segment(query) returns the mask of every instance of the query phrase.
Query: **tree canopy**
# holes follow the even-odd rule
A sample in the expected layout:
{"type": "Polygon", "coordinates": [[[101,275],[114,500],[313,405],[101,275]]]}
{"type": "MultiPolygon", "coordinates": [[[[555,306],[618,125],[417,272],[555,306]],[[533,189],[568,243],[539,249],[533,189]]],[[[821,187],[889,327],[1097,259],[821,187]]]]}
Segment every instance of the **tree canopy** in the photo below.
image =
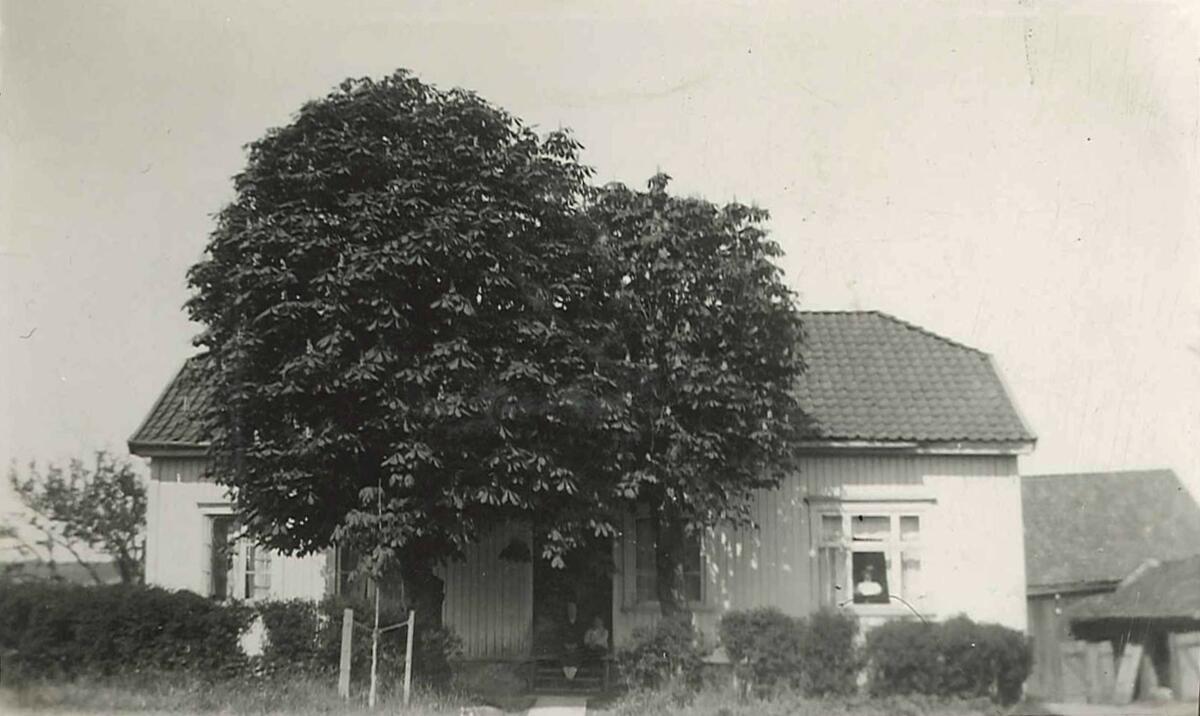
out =
{"type": "Polygon", "coordinates": [[[602,501],[577,470],[590,459],[588,428],[605,420],[609,385],[599,367],[609,329],[602,318],[593,258],[577,209],[590,171],[577,161],[578,143],[561,130],[542,138],[514,117],[463,90],[441,91],[401,71],[383,80],[349,80],[324,99],[306,104],[292,123],[251,144],[247,169],[235,178],[236,197],[219,215],[204,258],[189,272],[191,317],[206,326],[196,342],[205,348],[217,397],[208,416],[214,475],[232,488],[245,524],[266,546],[301,554],[338,543],[356,546],[376,566],[398,557],[411,598],[439,599],[431,565],[456,555],[490,523],[537,509],[562,523],[550,536],[562,542],[577,526],[595,522],[602,501]]]}
{"type": "Polygon", "coordinates": [[[442,593],[432,567],[459,554],[493,524],[516,518],[532,524],[544,557],[558,560],[592,536],[615,536],[624,510],[643,500],[662,513],[659,592],[666,610],[679,603],[673,581],[682,531],[745,519],[752,490],[778,484],[799,414],[789,388],[801,368],[798,318],[774,260],[780,249],[765,237],[764,210],[669,196],[664,174],[651,179],[649,192],[590,187],[577,142],[563,130],[540,137],[520,120],[467,91],[436,89],[401,71],[381,80],[350,80],[250,146],[247,168],[235,178],[236,197],[219,214],[204,258],[189,271],[191,317],[205,327],[195,342],[204,348],[216,398],[207,414],[214,476],[232,489],[244,524],[264,545],[289,553],[308,553],[338,543],[355,547],[377,571],[397,562],[408,600],[437,618],[442,593]]]}
{"type": "Polygon", "coordinates": [[[774,261],[782,251],[765,233],[766,211],[736,203],[719,206],[702,199],[674,197],[666,191],[670,177],[660,173],[649,180],[647,192],[636,192],[616,183],[596,191],[588,208],[588,224],[607,251],[619,276],[611,305],[624,356],[613,379],[627,391],[627,403],[608,453],[617,473],[614,481],[622,498],[649,504],[657,529],[656,556],[658,600],[666,614],[685,607],[681,578],[683,533],[723,524],[750,525],[750,500],[756,490],[777,486],[792,465],[792,446],[805,422],[792,389],[804,366],[800,351],[801,323],[792,295],[774,261]]]}

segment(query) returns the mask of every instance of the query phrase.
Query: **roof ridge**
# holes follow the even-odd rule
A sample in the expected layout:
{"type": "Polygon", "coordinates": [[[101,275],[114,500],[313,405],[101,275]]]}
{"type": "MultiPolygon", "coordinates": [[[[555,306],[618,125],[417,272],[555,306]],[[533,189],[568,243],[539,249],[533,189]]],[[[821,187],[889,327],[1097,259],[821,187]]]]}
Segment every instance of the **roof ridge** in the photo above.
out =
{"type": "Polygon", "coordinates": [[[870,312],[916,332],[920,333],[955,347],[973,352],[983,356],[991,356],[986,351],[961,343],[914,323],[899,318],[883,311],[875,310],[870,312]]]}
{"type": "Polygon", "coordinates": [[[913,331],[935,339],[951,346],[973,352],[983,356],[990,356],[990,353],[954,340],[919,325],[899,318],[889,313],[876,309],[836,309],[808,310],[802,309],[798,312],[802,315],[872,315],[899,325],[913,331]]]}

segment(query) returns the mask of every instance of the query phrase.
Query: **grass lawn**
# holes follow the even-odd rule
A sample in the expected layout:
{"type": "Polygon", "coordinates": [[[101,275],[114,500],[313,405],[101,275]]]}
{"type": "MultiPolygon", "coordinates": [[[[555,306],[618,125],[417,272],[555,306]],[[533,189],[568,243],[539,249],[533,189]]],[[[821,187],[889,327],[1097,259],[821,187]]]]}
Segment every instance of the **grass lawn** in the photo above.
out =
{"type": "MultiPolygon", "coordinates": [[[[328,714],[402,713],[417,716],[459,716],[463,713],[522,713],[533,700],[417,692],[408,710],[403,709],[399,690],[385,690],[374,713],[367,708],[365,688],[356,688],[350,701],[338,699],[333,678],[239,678],[215,682],[172,675],[145,674],[102,679],[79,679],[68,682],[44,682],[0,689],[0,713],[107,714],[294,714],[301,716],[328,714]],[[477,707],[489,703],[502,708],[477,707]]],[[[821,700],[788,693],[767,699],[740,700],[729,690],[709,689],[697,693],[637,692],[590,703],[588,713],[606,716],[1001,716],[1041,712],[1025,706],[1001,707],[986,700],[958,701],[914,697],[882,699],[861,698],[821,700]]]]}
{"type": "Polygon", "coordinates": [[[588,715],[599,714],[605,716],[935,716],[1002,716],[1028,713],[1026,706],[1001,707],[985,699],[968,701],[916,697],[877,699],[860,698],[840,699],[813,699],[794,694],[782,694],[773,698],[740,700],[730,690],[705,690],[695,694],[673,694],[669,692],[635,692],[608,703],[589,703],[588,715]]]}
{"type": "MultiPolygon", "coordinates": [[[[256,679],[244,678],[214,682],[171,675],[140,675],[105,679],[79,679],[64,683],[36,683],[0,689],[0,713],[108,714],[121,713],[157,714],[294,714],[301,716],[320,714],[368,714],[365,688],[353,689],[350,701],[343,701],[336,695],[336,680],[317,678],[279,678],[256,679]]],[[[402,712],[419,716],[457,716],[472,702],[465,697],[415,693],[409,710],[402,712]]],[[[401,692],[396,690],[383,692],[375,713],[398,713],[403,709],[401,692]]]]}

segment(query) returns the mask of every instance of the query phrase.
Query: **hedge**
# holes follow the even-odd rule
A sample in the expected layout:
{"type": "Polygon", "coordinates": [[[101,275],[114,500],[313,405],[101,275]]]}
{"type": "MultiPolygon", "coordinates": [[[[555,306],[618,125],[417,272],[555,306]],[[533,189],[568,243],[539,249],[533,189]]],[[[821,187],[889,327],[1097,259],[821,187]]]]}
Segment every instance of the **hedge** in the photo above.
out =
{"type": "MultiPolygon", "coordinates": [[[[45,582],[5,583],[0,583],[0,648],[7,652],[5,663],[12,676],[66,677],[180,671],[216,676],[258,673],[334,674],[339,664],[343,608],[354,608],[359,627],[353,633],[352,674],[357,682],[369,676],[371,642],[368,618],[373,618],[373,605],[332,598],[321,602],[297,600],[253,603],[218,602],[190,592],[132,585],[84,586],[45,582]],[[257,615],[261,616],[267,637],[262,656],[251,659],[244,655],[239,641],[257,615]]],[[[433,627],[418,620],[414,646],[414,681],[435,687],[448,685],[451,674],[450,660],[459,653],[459,641],[449,629],[433,627]]],[[[387,632],[381,639],[378,669],[387,688],[398,682],[403,672],[406,635],[403,628],[387,632]]],[[[397,608],[385,606],[380,615],[383,627],[404,621],[408,614],[397,608]]]]}
{"type": "Polygon", "coordinates": [[[205,675],[236,672],[247,664],[239,645],[239,637],[252,620],[252,611],[245,606],[219,604],[196,594],[130,585],[90,586],[36,582],[27,583],[0,583],[0,647],[9,653],[6,662],[15,673],[49,677],[154,670],[187,670],[205,675]]]}
{"type": "Polygon", "coordinates": [[[1023,683],[1030,673],[1032,654],[1028,639],[1019,632],[997,625],[976,623],[961,615],[943,623],[893,622],[881,626],[869,632],[865,651],[869,666],[870,689],[873,695],[918,694],[968,698],[987,696],[1003,703],[1013,703],[1020,698],[1023,683]]]}
{"type": "Polygon", "coordinates": [[[814,696],[850,694],[855,690],[859,661],[854,642],[858,631],[858,624],[853,614],[823,610],[807,618],[791,617],[774,608],[760,608],[752,610],[729,612],[723,616],[719,629],[721,642],[735,667],[735,672],[760,693],[783,688],[797,689],[814,696]]]}

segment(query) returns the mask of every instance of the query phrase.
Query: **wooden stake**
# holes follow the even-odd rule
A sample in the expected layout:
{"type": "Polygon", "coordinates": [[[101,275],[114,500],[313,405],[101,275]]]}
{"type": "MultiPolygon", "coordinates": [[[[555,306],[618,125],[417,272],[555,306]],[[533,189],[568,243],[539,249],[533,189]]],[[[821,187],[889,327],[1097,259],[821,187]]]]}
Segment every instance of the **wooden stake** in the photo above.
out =
{"type": "Polygon", "coordinates": [[[343,611],[343,616],[338,683],[338,693],[341,698],[348,699],[349,695],[351,664],[351,650],[353,634],[353,610],[348,608],[343,611]]]}
{"type": "Polygon", "coordinates": [[[409,706],[411,691],[411,680],[413,653],[414,636],[415,618],[415,610],[410,610],[409,614],[407,630],[405,660],[404,682],[403,687],[403,698],[405,707],[409,706]]]}
{"type": "Polygon", "coordinates": [[[370,680],[370,684],[368,702],[369,709],[373,710],[376,704],[377,688],[377,667],[378,645],[380,632],[379,628],[380,600],[381,586],[378,579],[375,579],[375,586],[374,622],[372,632],[372,646],[370,680]]]}

